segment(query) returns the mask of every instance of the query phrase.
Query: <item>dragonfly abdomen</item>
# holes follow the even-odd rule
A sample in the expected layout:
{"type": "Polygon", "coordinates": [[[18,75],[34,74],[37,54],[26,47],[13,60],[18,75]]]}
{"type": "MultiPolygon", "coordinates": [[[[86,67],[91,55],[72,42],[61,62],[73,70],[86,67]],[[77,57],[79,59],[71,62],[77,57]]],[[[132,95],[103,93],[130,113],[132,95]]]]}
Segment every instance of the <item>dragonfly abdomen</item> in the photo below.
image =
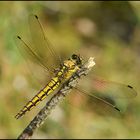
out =
{"type": "Polygon", "coordinates": [[[31,99],[15,117],[17,119],[24,115],[27,111],[29,111],[43,100],[58,87],[63,80],[65,81],[66,79],[70,78],[70,77],[77,69],[77,67],[74,67],[72,66],[74,66],[74,63],[72,61],[68,60],[66,62],[65,60],[65,65],[62,66],[60,70],[56,73],[55,77],[53,77],[49,83],[41,90],[31,99]],[[74,68],[72,70],[72,67],[74,68]]]}
{"type": "Polygon", "coordinates": [[[41,90],[38,92],[39,93],[35,95],[23,108],[15,117],[17,119],[24,115],[27,111],[29,111],[38,104],[40,103],[40,101],[44,100],[47,96],[55,90],[59,85],[60,84],[59,79],[58,77],[53,77],[55,78],[52,78],[50,82],[41,90]]]}

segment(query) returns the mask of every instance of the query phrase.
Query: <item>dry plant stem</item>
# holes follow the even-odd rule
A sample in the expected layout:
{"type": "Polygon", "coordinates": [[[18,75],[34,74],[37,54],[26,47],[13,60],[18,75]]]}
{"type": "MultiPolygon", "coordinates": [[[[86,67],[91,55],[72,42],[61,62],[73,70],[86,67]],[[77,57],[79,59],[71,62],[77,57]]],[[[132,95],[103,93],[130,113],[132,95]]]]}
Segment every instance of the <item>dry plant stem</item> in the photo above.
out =
{"type": "Polygon", "coordinates": [[[96,63],[92,60],[95,58],[90,57],[92,58],[89,58],[88,62],[85,63],[80,70],[79,70],[75,73],[73,75],[69,80],[64,83],[60,89],[46,104],[41,110],[34,118],[24,130],[19,136],[18,139],[30,139],[36,129],[40,127],[44,122],[47,117],[51,112],[54,107],[55,109],[55,107],[59,102],[60,101],[65,98],[66,95],[71,91],[74,86],[75,88],[78,79],[83,75],[84,75],[84,76],[88,74],[88,73],[95,64],[96,63]]]}

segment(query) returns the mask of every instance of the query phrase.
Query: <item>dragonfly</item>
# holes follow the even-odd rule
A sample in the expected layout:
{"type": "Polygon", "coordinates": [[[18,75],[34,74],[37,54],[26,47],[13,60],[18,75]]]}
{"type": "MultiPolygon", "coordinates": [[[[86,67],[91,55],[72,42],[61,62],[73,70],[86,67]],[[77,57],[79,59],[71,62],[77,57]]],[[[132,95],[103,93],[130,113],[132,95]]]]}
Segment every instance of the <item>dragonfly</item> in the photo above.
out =
{"type": "MultiPolygon", "coordinates": [[[[16,41],[19,48],[27,53],[29,57],[29,59],[32,58],[44,69],[48,72],[51,77],[50,81],[30,100],[25,105],[15,116],[16,120],[20,118],[35,107],[36,106],[43,100],[57,89],[67,80],[78,70],[80,69],[83,64],[84,61],[82,57],[78,54],[73,54],[67,59],[63,61],[61,59],[60,55],[56,52],[51,43],[47,37],[38,16],[36,15],[30,15],[29,18],[30,31],[32,40],[32,44],[30,45],[25,42],[20,36],[17,36],[16,41]],[[41,51],[44,49],[45,53],[41,51]],[[49,61],[50,57],[52,61],[49,61]]],[[[129,85],[124,84],[110,81],[106,81],[95,77],[90,81],[91,87],[94,92],[90,93],[86,92],[86,90],[79,88],[81,87],[76,87],[75,89],[84,94],[101,101],[106,104],[112,107],[118,111],[120,111],[120,110],[114,103],[110,102],[104,98],[102,97],[106,96],[109,96],[114,98],[122,97],[120,98],[134,97],[138,94],[137,93],[133,87],[129,85]],[[98,93],[96,94],[93,93],[98,93]]]]}

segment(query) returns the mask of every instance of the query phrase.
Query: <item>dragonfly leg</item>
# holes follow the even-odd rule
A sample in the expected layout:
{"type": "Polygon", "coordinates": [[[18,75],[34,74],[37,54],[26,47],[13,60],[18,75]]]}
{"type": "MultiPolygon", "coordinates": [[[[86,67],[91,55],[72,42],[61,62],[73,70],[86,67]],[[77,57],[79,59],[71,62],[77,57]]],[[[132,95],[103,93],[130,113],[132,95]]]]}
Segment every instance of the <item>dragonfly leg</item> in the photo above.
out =
{"type": "Polygon", "coordinates": [[[54,68],[53,71],[54,73],[58,73],[60,70],[59,68],[54,68]]]}

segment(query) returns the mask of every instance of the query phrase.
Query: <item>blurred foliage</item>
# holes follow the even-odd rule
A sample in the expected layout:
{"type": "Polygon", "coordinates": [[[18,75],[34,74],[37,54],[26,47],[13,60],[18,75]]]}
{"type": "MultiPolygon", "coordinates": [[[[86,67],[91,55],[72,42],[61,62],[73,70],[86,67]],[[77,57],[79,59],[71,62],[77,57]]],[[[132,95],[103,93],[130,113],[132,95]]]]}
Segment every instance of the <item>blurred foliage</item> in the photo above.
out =
{"type": "MultiPolygon", "coordinates": [[[[121,2],[117,1],[101,2],[94,2],[90,1],[86,2],[58,2],[54,1],[40,2],[27,2],[23,1],[7,2],[1,1],[0,4],[0,80],[0,93],[1,97],[0,108],[0,138],[16,138],[27,125],[43,105],[45,101],[33,110],[25,115],[22,119],[17,120],[13,117],[29,99],[41,88],[46,84],[47,77],[43,75],[39,68],[29,68],[29,63],[27,63],[18,50],[14,42],[15,35],[21,35],[24,40],[28,43],[30,37],[29,33],[28,16],[33,13],[38,15],[45,29],[48,37],[54,46],[54,49],[59,52],[63,59],[67,59],[72,53],[79,53],[83,58],[87,59],[91,56],[94,56],[96,64],[93,71],[96,74],[101,76],[106,79],[116,81],[123,83],[127,83],[134,86],[139,93],[140,89],[139,85],[140,81],[139,75],[140,65],[140,29],[139,25],[140,17],[140,2],[121,2]]],[[[139,95],[134,99],[131,102],[127,109],[126,113],[122,116],[107,107],[93,100],[89,99],[85,96],[80,96],[74,92],[68,96],[66,100],[55,109],[50,116],[42,126],[35,134],[32,138],[140,138],[140,125],[139,121],[140,115],[140,102],[139,95]]],[[[89,84],[85,81],[87,85],[89,84]]]]}

